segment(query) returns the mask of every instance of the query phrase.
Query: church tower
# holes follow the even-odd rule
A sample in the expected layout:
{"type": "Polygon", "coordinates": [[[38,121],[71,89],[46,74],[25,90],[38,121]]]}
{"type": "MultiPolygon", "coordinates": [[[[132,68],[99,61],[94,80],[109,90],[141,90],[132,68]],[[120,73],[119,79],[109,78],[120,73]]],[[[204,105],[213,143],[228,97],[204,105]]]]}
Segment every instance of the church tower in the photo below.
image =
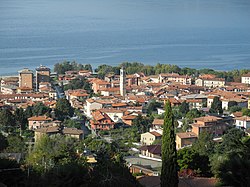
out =
{"type": "Polygon", "coordinates": [[[124,97],[126,94],[126,74],[124,69],[123,66],[120,70],[120,95],[124,97]]]}

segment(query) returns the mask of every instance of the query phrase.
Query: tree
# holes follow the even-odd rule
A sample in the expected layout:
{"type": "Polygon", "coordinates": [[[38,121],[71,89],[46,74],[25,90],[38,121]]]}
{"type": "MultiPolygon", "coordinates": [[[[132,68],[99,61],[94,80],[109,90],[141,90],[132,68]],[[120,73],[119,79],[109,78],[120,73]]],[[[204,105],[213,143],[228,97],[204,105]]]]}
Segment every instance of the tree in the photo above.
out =
{"type": "Polygon", "coordinates": [[[65,127],[74,128],[76,128],[81,129],[81,123],[71,119],[66,119],[63,124],[65,127]]]}
{"type": "Polygon", "coordinates": [[[235,128],[230,128],[222,137],[222,143],[217,146],[216,149],[220,154],[227,154],[232,152],[235,153],[239,153],[243,151],[243,142],[241,141],[244,136],[244,132],[242,130],[235,128]]]}
{"type": "Polygon", "coordinates": [[[51,111],[51,108],[50,108],[46,106],[41,102],[36,103],[33,107],[33,114],[34,116],[38,116],[47,115],[45,114],[49,115],[51,111]]]}
{"type": "Polygon", "coordinates": [[[214,97],[211,107],[209,111],[211,113],[215,113],[222,114],[223,112],[222,106],[222,102],[220,101],[219,97],[215,96],[217,97],[214,97]]]}
{"type": "Polygon", "coordinates": [[[73,108],[70,104],[68,100],[64,98],[59,98],[61,99],[58,99],[56,104],[55,111],[56,116],[58,119],[63,121],[65,119],[69,117],[72,117],[74,113],[74,109],[73,108]]]}
{"type": "Polygon", "coordinates": [[[27,122],[28,124],[27,118],[23,109],[22,108],[18,108],[15,110],[14,117],[15,115],[15,119],[18,125],[20,126],[21,130],[25,130],[27,127],[27,122]]]}
{"type": "Polygon", "coordinates": [[[33,116],[33,107],[32,106],[28,106],[25,111],[25,115],[28,119],[29,118],[33,116]]]}
{"type": "Polygon", "coordinates": [[[165,111],[163,128],[162,143],[162,159],[161,180],[161,186],[164,187],[170,186],[171,187],[177,187],[178,185],[177,160],[177,156],[175,138],[174,121],[174,117],[172,112],[171,105],[169,101],[167,101],[165,107],[165,111]]]}
{"type": "Polygon", "coordinates": [[[54,71],[58,73],[59,74],[65,74],[66,71],[72,71],[87,70],[92,71],[92,66],[89,64],[85,64],[87,65],[80,64],[74,61],[73,62],[65,61],[61,63],[56,63],[54,66],[54,71]]]}
{"type": "Polygon", "coordinates": [[[242,109],[242,107],[238,106],[233,106],[228,109],[230,113],[234,113],[235,112],[243,110],[242,109]]]}
{"type": "Polygon", "coordinates": [[[5,151],[7,152],[14,153],[24,153],[26,149],[26,146],[24,141],[22,137],[15,135],[10,135],[7,137],[8,145],[8,146],[5,151]]]}
{"type": "Polygon", "coordinates": [[[0,152],[4,150],[8,145],[8,142],[6,137],[1,134],[3,133],[0,133],[0,152]]]}
{"type": "Polygon", "coordinates": [[[149,118],[145,117],[144,117],[140,114],[133,120],[132,125],[132,126],[136,126],[140,134],[143,133],[147,132],[149,129],[150,125],[152,121],[149,118]]]}
{"type": "Polygon", "coordinates": [[[179,107],[180,114],[181,112],[184,117],[189,111],[189,105],[185,100],[184,103],[183,101],[179,107]]]}
{"type": "Polygon", "coordinates": [[[177,160],[179,167],[180,171],[183,169],[192,169],[198,175],[209,177],[211,176],[210,168],[209,163],[209,157],[204,155],[201,155],[195,151],[192,147],[185,147],[185,148],[178,150],[177,155],[178,153],[178,160],[177,160]]]}
{"type": "Polygon", "coordinates": [[[27,158],[28,164],[32,166],[34,170],[40,173],[44,173],[48,170],[53,168],[53,167],[57,165],[70,163],[70,162],[75,160],[76,158],[76,153],[74,149],[74,145],[75,141],[73,138],[66,137],[59,135],[50,136],[44,135],[36,142],[33,151],[29,154],[27,158]]]}
{"type": "Polygon", "coordinates": [[[160,103],[155,100],[153,100],[149,102],[147,106],[147,114],[151,114],[157,110],[157,108],[161,106],[161,103],[160,103]]]}
{"type": "Polygon", "coordinates": [[[64,90],[68,90],[69,89],[73,90],[78,89],[83,89],[87,91],[87,93],[92,93],[93,91],[91,85],[88,80],[84,77],[78,76],[78,77],[70,81],[70,83],[64,86],[64,90]]]}
{"type": "Polygon", "coordinates": [[[15,119],[13,114],[12,113],[9,109],[4,109],[0,111],[0,126],[3,131],[9,133],[14,131],[16,127],[15,119]]]}
{"type": "Polygon", "coordinates": [[[212,134],[208,134],[207,132],[203,132],[199,135],[199,139],[193,143],[192,148],[201,155],[204,155],[209,156],[213,154],[214,153],[215,141],[214,143],[212,134]]]}
{"type": "Polygon", "coordinates": [[[250,116],[250,109],[244,108],[242,108],[242,112],[244,116],[247,115],[245,116],[250,116]]]}
{"type": "Polygon", "coordinates": [[[196,118],[201,117],[203,115],[205,115],[199,111],[199,110],[195,108],[193,109],[192,109],[187,113],[185,118],[186,118],[188,123],[191,123],[195,117],[196,118]]]}
{"type": "Polygon", "coordinates": [[[220,164],[218,170],[219,170],[218,175],[218,176],[221,180],[223,183],[223,185],[230,186],[245,187],[249,186],[250,182],[249,172],[250,168],[250,162],[248,159],[244,159],[237,154],[230,154],[230,155],[227,160],[220,164]]]}

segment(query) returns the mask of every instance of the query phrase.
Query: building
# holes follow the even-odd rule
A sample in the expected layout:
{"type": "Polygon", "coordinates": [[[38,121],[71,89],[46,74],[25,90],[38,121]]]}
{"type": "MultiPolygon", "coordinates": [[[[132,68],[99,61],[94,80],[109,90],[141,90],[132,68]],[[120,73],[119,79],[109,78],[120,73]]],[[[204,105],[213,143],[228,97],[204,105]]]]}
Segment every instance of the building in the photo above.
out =
{"type": "Polygon", "coordinates": [[[52,121],[53,119],[46,116],[35,116],[28,118],[28,120],[29,130],[37,129],[43,127],[43,124],[47,123],[52,121]]]}
{"type": "Polygon", "coordinates": [[[144,166],[136,164],[131,164],[129,167],[129,169],[132,174],[136,174],[140,173],[144,175],[151,176],[158,176],[159,174],[159,172],[158,171],[151,168],[151,166],[144,166]]]}
{"type": "Polygon", "coordinates": [[[248,84],[250,84],[250,72],[244,75],[242,75],[241,79],[241,83],[248,84]]]}
{"type": "Polygon", "coordinates": [[[102,130],[109,130],[113,129],[115,124],[111,118],[105,113],[103,113],[99,111],[95,111],[95,113],[94,111],[92,115],[94,119],[90,120],[90,126],[92,130],[96,132],[102,130]]]}
{"type": "Polygon", "coordinates": [[[99,79],[95,79],[91,81],[92,83],[92,88],[94,92],[95,93],[97,94],[98,93],[102,90],[108,88],[112,87],[111,86],[110,83],[104,80],[99,79]]]}
{"type": "Polygon", "coordinates": [[[126,74],[124,69],[123,66],[120,70],[120,95],[124,97],[126,94],[126,74]]]}
{"type": "Polygon", "coordinates": [[[114,123],[122,122],[122,119],[125,113],[126,109],[122,109],[108,108],[102,108],[104,109],[99,109],[100,112],[105,113],[112,119],[112,121],[116,122],[114,123]]]}
{"type": "Polygon", "coordinates": [[[39,88],[39,84],[42,82],[50,82],[50,68],[46,67],[41,65],[40,67],[36,68],[36,90],[40,89],[39,88]]]}
{"type": "Polygon", "coordinates": [[[97,101],[99,100],[95,100],[91,98],[86,100],[85,110],[85,114],[89,117],[91,117],[93,111],[100,109],[103,107],[103,104],[99,102],[97,101]]]}
{"type": "Polygon", "coordinates": [[[0,89],[2,94],[15,94],[17,89],[17,86],[13,85],[5,85],[0,87],[2,88],[0,89]]]}
{"type": "Polygon", "coordinates": [[[197,80],[196,78],[195,85],[198,86],[206,87],[210,88],[221,87],[225,86],[225,79],[223,78],[198,78],[197,80]]]}
{"type": "Polygon", "coordinates": [[[174,82],[179,83],[185,85],[191,85],[191,77],[186,75],[180,75],[176,73],[168,73],[166,74],[160,74],[159,77],[159,82],[161,83],[174,82]]]}
{"type": "Polygon", "coordinates": [[[158,161],[162,161],[161,158],[161,145],[144,145],[146,146],[142,146],[140,149],[141,153],[140,151],[139,157],[153,160],[158,161]]]}
{"type": "Polygon", "coordinates": [[[245,130],[246,129],[250,128],[250,117],[246,116],[241,116],[243,117],[236,117],[235,120],[235,124],[234,124],[237,128],[245,130]]]}
{"type": "Polygon", "coordinates": [[[203,105],[207,103],[203,102],[203,100],[201,99],[189,99],[191,100],[187,100],[185,101],[189,104],[189,108],[191,109],[195,108],[199,110],[199,109],[203,108],[203,105]]]}
{"type": "Polygon", "coordinates": [[[150,131],[155,131],[161,134],[162,134],[163,130],[164,119],[154,119],[154,121],[152,123],[152,128],[151,126],[150,131]]]}
{"type": "Polygon", "coordinates": [[[123,123],[127,125],[132,126],[133,124],[133,120],[138,116],[136,115],[125,115],[127,116],[123,116],[122,119],[123,123]]]}
{"type": "Polygon", "coordinates": [[[185,132],[183,133],[177,133],[176,136],[176,148],[178,149],[188,146],[192,145],[197,139],[197,135],[195,133],[191,132],[185,132]]]}
{"type": "Polygon", "coordinates": [[[80,140],[83,139],[84,134],[83,130],[81,130],[74,128],[69,128],[57,126],[50,126],[48,127],[44,127],[37,129],[33,130],[35,131],[35,141],[39,140],[43,135],[48,135],[48,136],[52,135],[59,134],[75,138],[80,140]]]}
{"type": "Polygon", "coordinates": [[[24,69],[20,71],[19,72],[19,87],[21,88],[26,87],[32,89],[33,89],[33,72],[27,68],[24,69]]]}
{"type": "Polygon", "coordinates": [[[144,145],[152,145],[155,140],[161,140],[162,135],[159,133],[155,131],[150,131],[152,132],[148,132],[141,134],[141,144],[144,145]]]}
{"type": "Polygon", "coordinates": [[[209,133],[213,134],[214,137],[218,137],[222,135],[224,135],[223,134],[227,127],[226,123],[224,122],[222,118],[213,116],[206,116],[204,117],[195,118],[194,120],[195,122],[196,123],[192,124],[192,132],[193,132],[198,136],[203,132],[205,131],[209,133]]]}

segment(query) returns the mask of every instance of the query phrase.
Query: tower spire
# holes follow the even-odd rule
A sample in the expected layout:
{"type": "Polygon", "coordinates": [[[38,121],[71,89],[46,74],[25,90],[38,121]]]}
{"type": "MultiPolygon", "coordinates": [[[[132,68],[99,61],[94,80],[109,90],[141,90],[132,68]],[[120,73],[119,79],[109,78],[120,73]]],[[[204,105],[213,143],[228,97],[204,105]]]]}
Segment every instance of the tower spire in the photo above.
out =
{"type": "Polygon", "coordinates": [[[124,67],[121,67],[120,72],[120,95],[124,97],[126,94],[126,75],[124,67]]]}

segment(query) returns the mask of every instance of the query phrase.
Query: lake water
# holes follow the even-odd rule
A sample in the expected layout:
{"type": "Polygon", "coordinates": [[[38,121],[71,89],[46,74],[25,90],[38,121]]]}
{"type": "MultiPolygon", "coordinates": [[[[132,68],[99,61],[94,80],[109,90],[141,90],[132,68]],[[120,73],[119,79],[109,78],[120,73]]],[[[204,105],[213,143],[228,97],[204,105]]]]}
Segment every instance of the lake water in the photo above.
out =
{"type": "Polygon", "coordinates": [[[218,70],[225,70],[250,68],[250,0],[244,0],[119,0],[4,0],[0,0],[0,75],[12,74],[25,67],[33,69],[41,64],[52,68],[55,63],[67,60],[73,60],[84,64],[89,63],[94,67],[103,64],[116,65],[126,61],[136,61],[153,65],[159,63],[177,64],[181,67],[202,68],[212,68],[218,70]]]}

